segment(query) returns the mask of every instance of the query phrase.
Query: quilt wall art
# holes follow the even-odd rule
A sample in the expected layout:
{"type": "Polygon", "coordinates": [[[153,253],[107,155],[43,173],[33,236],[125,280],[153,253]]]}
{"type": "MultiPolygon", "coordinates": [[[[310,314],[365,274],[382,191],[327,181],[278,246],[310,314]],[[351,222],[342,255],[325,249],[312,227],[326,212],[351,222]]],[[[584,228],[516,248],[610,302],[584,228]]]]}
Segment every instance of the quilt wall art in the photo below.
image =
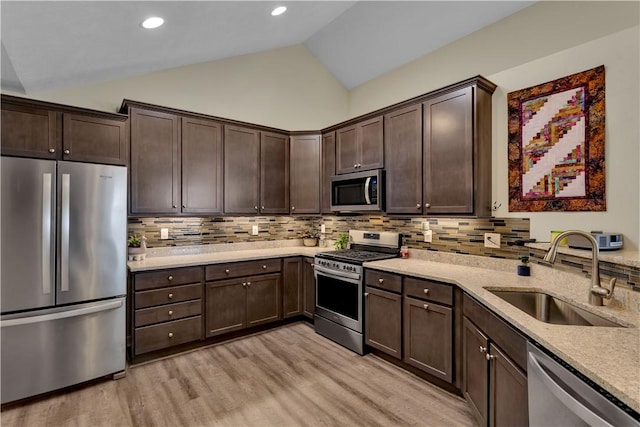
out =
{"type": "Polygon", "coordinates": [[[509,119],[508,123],[509,211],[518,212],[562,211],[605,211],[605,69],[603,65],[595,68],[532,87],[512,92],[507,95],[509,119]]]}

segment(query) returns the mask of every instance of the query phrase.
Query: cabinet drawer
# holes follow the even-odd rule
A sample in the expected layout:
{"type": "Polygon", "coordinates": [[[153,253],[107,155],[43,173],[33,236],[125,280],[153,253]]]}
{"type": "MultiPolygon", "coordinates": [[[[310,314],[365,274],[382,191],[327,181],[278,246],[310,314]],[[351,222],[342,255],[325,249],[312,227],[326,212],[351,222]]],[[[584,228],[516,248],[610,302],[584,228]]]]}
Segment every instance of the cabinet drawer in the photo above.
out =
{"type": "Polygon", "coordinates": [[[135,351],[136,355],[177,345],[201,339],[202,333],[202,317],[198,316],[190,318],[164,323],[158,325],[142,327],[135,330],[135,351]]]}
{"type": "Polygon", "coordinates": [[[135,326],[138,327],[145,326],[157,323],[171,321],[201,314],[201,299],[174,304],[169,304],[157,307],[148,308],[135,311],[135,326]]]}
{"type": "Polygon", "coordinates": [[[200,299],[202,295],[202,284],[194,284],[192,285],[187,285],[140,292],[136,292],[135,297],[135,309],[150,307],[159,305],[172,303],[196,299],[200,299]]]}
{"type": "Polygon", "coordinates": [[[406,277],[404,281],[404,291],[406,296],[437,302],[449,305],[453,305],[453,287],[447,284],[426,280],[406,277]]]}
{"type": "Polygon", "coordinates": [[[372,270],[365,270],[365,285],[382,289],[398,293],[402,293],[402,287],[401,276],[395,274],[383,272],[372,270]]]}
{"type": "Polygon", "coordinates": [[[212,265],[207,266],[205,276],[207,281],[215,280],[238,277],[257,275],[261,274],[279,272],[281,271],[281,260],[279,259],[271,259],[256,261],[251,261],[231,263],[212,265]]]}
{"type": "Polygon", "coordinates": [[[201,282],[202,280],[202,267],[189,267],[169,270],[155,271],[135,274],[135,290],[137,291],[183,284],[201,282]]]}

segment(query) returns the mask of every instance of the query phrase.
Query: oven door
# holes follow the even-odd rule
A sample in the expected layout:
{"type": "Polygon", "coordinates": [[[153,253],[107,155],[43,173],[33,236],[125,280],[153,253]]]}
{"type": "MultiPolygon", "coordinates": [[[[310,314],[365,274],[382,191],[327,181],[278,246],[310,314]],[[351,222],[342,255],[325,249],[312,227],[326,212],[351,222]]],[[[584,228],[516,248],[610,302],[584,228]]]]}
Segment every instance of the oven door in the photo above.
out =
{"type": "Polygon", "coordinates": [[[362,279],[360,274],[344,272],[337,272],[315,264],[314,273],[316,277],[316,314],[341,325],[360,333],[363,332],[362,312],[363,294],[362,279]]]}

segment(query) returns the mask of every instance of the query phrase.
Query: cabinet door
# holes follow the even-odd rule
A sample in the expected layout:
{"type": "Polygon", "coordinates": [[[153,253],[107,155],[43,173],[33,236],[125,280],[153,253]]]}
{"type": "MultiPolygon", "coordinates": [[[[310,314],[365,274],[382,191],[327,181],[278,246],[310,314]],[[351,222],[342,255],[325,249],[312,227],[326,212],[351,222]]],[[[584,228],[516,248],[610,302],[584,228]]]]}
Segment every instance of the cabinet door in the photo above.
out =
{"type": "Polygon", "coordinates": [[[182,213],[205,213],[218,214],[222,213],[223,174],[222,147],[222,125],[212,121],[184,117],[182,121],[182,213]]]}
{"type": "Polygon", "coordinates": [[[405,297],[404,312],[404,361],[432,375],[449,382],[453,381],[452,361],[453,357],[452,351],[453,329],[453,309],[421,300],[405,297]]]}
{"type": "Polygon", "coordinates": [[[490,426],[524,426],[528,425],[528,387],[526,374],[519,369],[507,355],[492,343],[489,350],[491,356],[490,365],[490,411],[490,426]]]}
{"type": "Polygon", "coordinates": [[[357,166],[359,159],[359,153],[357,134],[357,127],[354,125],[336,131],[336,173],[341,174],[358,171],[357,166]]]}
{"type": "Polygon", "coordinates": [[[313,266],[314,262],[313,258],[304,258],[302,267],[304,302],[303,315],[309,318],[313,319],[315,312],[315,279],[313,266]]]}
{"type": "Polygon", "coordinates": [[[96,117],[64,113],[63,118],[63,160],[68,160],[119,165],[127,165],[128,157],[127,148],[126,121],[101,118],[96,117]]]}
{"type": "Polygon", "coordinates": [[[320,213],[320,135],[296,135],[291,137],[291,214],[316,214],[320,213]]]}
{"type": "Polygon", "coordinates": [[[321,180],[320,184],[321,192],[321,213],[331,213],[331,177],[336,174],[336,154],[335,131],[322,136],[321,153],[321,180]]]}
{"type": "Polygon", "coordinates": [[[289,139],[287,135],[263,132],[261,133],[260,154],[260,161],[261,165],[260,170],[260,212],[264,214],[289,214],[289,139]]]}
{"type": "Polygon", "coordinates": [[[131,212],[135,214],[148,213],[178,213],[180,197],[179,193],[180,183],[179,118],[175,115],[133,108],[130,112],[131,128],[131,157],[130,182],[131,212]]]}
{"type": "Polygon", "coordinates": [[[463,350],[462,354],[463,362],[463,395],[470,406],[477,421],[480,426],[486,426],[488,421],[488,401],[489,397],[488,376],[488,363],[486,359],[489,344],[488,338],[470,321],[465,316],[463,319],[463,350]]]}
{"type": "Polygon", "coordinates": [[[298,257],[293,257],[283,259],[283,317],[286,318],[302,314],[303,297],[302,276],[302,258],[298,257]]]}
{"type": "Polygon", "coordinates": [[[21,106],[3,102],[1,113],[1,155],[10,155],[50,159],[56,159],[61,148],[61,114],[54,111],[27,106],[21,106]]]}
{"type": "Polygon", "coordinates": [[[208,282],[206,286],[205,307],[206,337],[214,336],[244,328],[246,323],[246,283],[241,279],[236,280],[231,280],[215,282],[208,282]]]}
{"type": "Polygon", "coordinates": [[[380,116],[358,124],[358,171],[382,168],[384,167],[383,122],[383,117],[380,116]]]}
{"type": "Polygon", "coordinates": [[[425,214],[436,213],[473,213],[474,182],[473,157],[474,144],[473,125],[473,87],[467,87],[434,98],[424,103],[424,178],[423,182],[425,214]]]}
{"type": "Polygon", "coordinates": [[[366,286],[365,295],[365,344],[380,350],[400,360],[402,357],[402,350],[401,346],[402,340],[402,295],[389,292],[366,286]]]}
{"type": "Polygon", "coordinates": [[[224,135],[224,213],[259,213],[259,159],[260,149],[259,132],[248,128],[225,126],[224,135]]]}
{"type": "Polygon", "coordinates": [[[247,327],[273,322],[282,318],[281,311],[280,282],[280,274],[275,275],[270,275],[256,276],[248,278],[246,283],[247,295],[246,305],[247,309],[247,327]]]}
{"type": "Polygon", "coordinates": [[[418,104],[387,114],[384,123],[385,134],[386,194],[386,212],[392,214],[401,213],[422,214],[422,105],[418,104]]]}

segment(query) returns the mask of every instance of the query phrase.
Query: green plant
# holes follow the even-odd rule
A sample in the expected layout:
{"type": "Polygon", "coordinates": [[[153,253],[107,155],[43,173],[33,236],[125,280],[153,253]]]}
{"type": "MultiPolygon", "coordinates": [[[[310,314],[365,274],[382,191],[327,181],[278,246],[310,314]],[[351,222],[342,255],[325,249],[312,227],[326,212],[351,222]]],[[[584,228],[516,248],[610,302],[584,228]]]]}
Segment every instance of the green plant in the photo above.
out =
{"type": "Polygon", "coordinates": [[[342,235],[341,233],[336,241],[335,240],[334,247],[338,250],[342,250],[347,248],[347,245],[349,241],[349,234],[347,233],[342,233],[342,235]]]}
{"type": "Polygon", "coordinates": [[[136,235],[131,235],[128,237],[127,244],[128,242],[128,247],[132,247],[137,248],[141,247],[142,242],[142,238],[136,235]]]}
{"type": "Polygon", "coordinates": [[[310,227],[309,229],[300,233],[300,238],[304,239],[315,238],[319,238],[320,234],[318,230],[314,227],[310,227]]]}
{"type": "Polygon", "coordinates": [[[518,258],[524,266],[528,265],[530,261],[529,256],[522,256],[518,258]]]}

